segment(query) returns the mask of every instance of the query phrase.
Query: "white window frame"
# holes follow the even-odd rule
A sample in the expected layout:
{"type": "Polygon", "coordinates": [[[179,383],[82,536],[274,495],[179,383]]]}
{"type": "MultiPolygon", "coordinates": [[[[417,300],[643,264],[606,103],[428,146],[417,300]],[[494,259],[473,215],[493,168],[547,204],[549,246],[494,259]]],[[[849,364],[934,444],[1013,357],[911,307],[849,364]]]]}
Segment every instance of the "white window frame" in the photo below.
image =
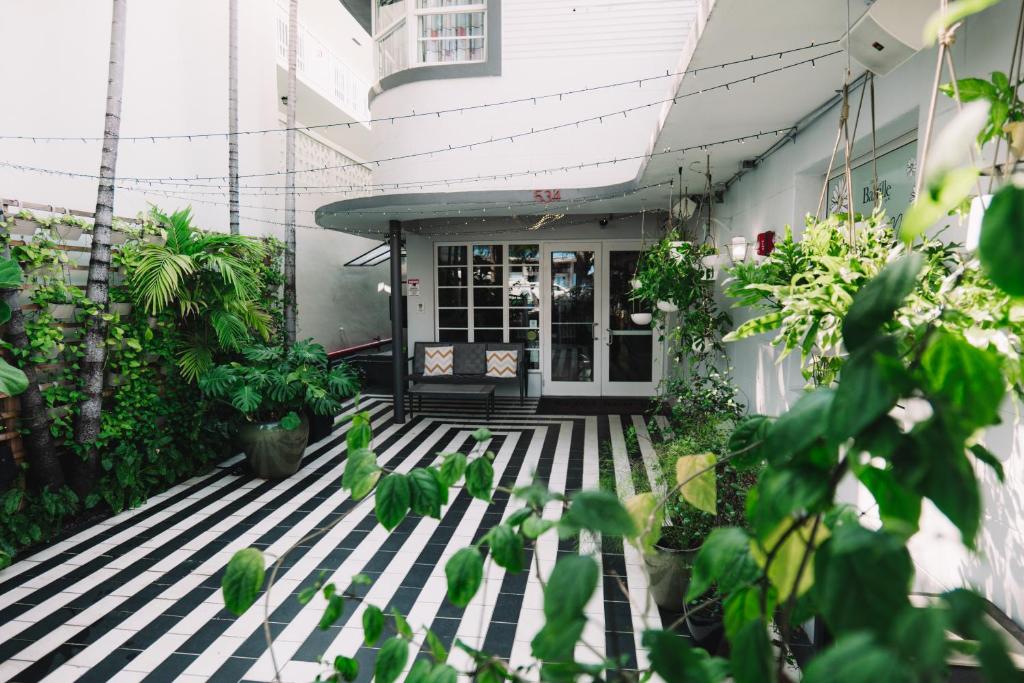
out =
{"type": "MultiPolygon", "coordinates": [[[[502,343],[509,343],[510,336],[509,289],[508,283],[509,269],[509,247],[515,245],[537,244],[538,248],[538,260],[543,247],[541,241],[525,238],[520,240],[504,241],[483,239],[471,241],[440,241],[432,243],[432,255],[434,287],[433,326],[435,340],[439,340],[441,331],[439,316],[440,305],[439,290],[444,289],[440,285],[439,268],[449,268],[454,266],[444,266],[438,263],[438,249],[444,247],[465,247],[467,256],[467,342],[475,342],[475,322],[474,318],[475,290],[473,279],[473,246],[500,246],[502,250],[502,283],[500,287],[502,294],[502,343]]],[[[540,374],[543,369],[543,345],[538,343],[538,367],[527,371],[533,374],[540,374]]],[[[537,265],[539,277],[543,277],[543,262],[539,259],[537,265]]],[[[544,309],[543,298],[537,307],[542,318],[544,309]]],[[[537,334],[543,334],[538,327],[537,334]]]]}
{"type": "Polygon", "coordinates": [[[486,63],[490,37],[488,31],[488,0],[478,0],[472,3],[441,7],[418,7],[418,0],[405,0],[406,10],[404,18],[400,17],[385,27],[376,26],[378,11],[377,0],[374,0],[373,14],[376,67],[378,80],[402,69],[382,75],[379,59],[379,43],[397,30],[406,30],[407,65],[404,69],[410,69],[431,66],[448,66],[486,63]],[[419,18],[425,16],[452,14],[471,14],[483,12],[483,31],[481,35],[452,37],[442,39],[419,36],[419,18]],[[444,62],[421,62],[419,47],[421,43],[434,40],[483,40],[482,52],[484,56],[480,59],[444,62]]]}

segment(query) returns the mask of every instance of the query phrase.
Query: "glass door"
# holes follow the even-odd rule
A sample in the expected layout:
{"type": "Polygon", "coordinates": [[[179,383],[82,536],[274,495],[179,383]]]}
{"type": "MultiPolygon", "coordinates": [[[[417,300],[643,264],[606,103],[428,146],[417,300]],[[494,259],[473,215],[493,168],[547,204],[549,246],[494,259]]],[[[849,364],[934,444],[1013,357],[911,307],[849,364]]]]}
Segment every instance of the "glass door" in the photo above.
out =
{"type": "Polygon", "coordinates": [[[603,247],[601,263],[604,269],[602,280],[605,284],[601,299],[601,326],[605,332],[602,339],[604,362],[600,368],[601,392],[603,396],[654,396],[661,377],[661,361],[660,346],[651,323],[639,324],[633,320],[632,314],[650,312],[646,306],[630,300],[631,282],[635,273],[642,246],[639,242],[606,242],[603,247]]]}
{"type": "Polygon", "coordinates": [[[544,394],[558,396],[599,395],[602,362],[601,327],[598,304],[600,288],[600,272],[599,267],[601,248],[599,243],[548,243],[544,245],[543,257],[545,276],[543,286],[548,333],[544,338],[544,394]]]}

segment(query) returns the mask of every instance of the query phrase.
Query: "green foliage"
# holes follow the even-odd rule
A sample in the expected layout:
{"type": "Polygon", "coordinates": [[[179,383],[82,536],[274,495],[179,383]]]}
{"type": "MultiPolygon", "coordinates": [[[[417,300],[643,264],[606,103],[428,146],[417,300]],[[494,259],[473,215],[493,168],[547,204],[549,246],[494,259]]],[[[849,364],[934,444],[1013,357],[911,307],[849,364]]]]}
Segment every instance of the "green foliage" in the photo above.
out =
{"type": "Polygon", "coordinates": [[[407,516],[410,505],[410,490],[407,476],[397,473],[391,473],[381,479],[378,486],[375,498],[375,509],[377,518],[384,527],[390,531],[396,527],[407,516]]]}
{"type": "Polygon", "coordinates": [[[255,548],[247,548],[236,552],[228,563],[222,582],[222,591],[226,608],[236,615],[241,615],[255,602],[262,588],[265,576],[265,562],[262,552],[255,548]]]}
{"type": "Polygon", "coordinates": [[[463,548],[455,553],[448,561],[445,566],[448,589],[448,597],[456,606],[465,607],[476,593],[481,583],[483,575],[483,559],[478,551],[474,548],[463,548]]]}
{"type": "Polygon", "coordinates": [[[384,643],[378,653],[376,661],[374,675],[375,681],[382,683],[392,683],[398,679],[408,659],[409,651],[408,643],[404,638],[394,637],[384,643]]]}
{"type": "Polygon", "coordinates": [[[282,420],[290,413],[298,413],[306,410],[319,415],[332,415],[340,412],[342,402],[357,392],[358,384],[354,371],[346,364],[329,369],[326,350],[311,340],[297,342],[290,347],[248,346],[241,350],[245,360],[215,366],[199,377],[199,387],[209,398],[223,402],[238,411],[246,420],[264,423],[282,420]]]}
{"type": "Polygon", "coordinates": [[[208,370],[218,356],[239,351],[255,339],[269,340],[273,332],[271,315],[263,307],[268,286],[259,267],[270,255],[267,244],[247,236],[204,232],[192,225],[191,210],[187,208],[169,215],[153,210],[151,217],[166,233],[164,243],[138,242],[127,244],[121,256],[128,266],[127,279],[133,302],[145,312],[154,316],[170,308],[174,310],[182,335],[177,353],[182,374],[192,382],[208,370]]]}
{"type": "MultiPolygon", "coordinates": [[[[28,380],[23,371],[7,363],[4,359],[0,357],[0,394],[6,394],[12,396],[20,394],[28,388],[28,380]]],[[[19,289],[23,280],[21,268],[14,258],[0,258],[0,294],[5,290],[19,289]]],[[[9,321],[11,316],[11,310],[5,302],[0,301],[0,326],[9,321]]]]}
{"type": "Polygon", "coordinates": [[[979,242],[979,253],[985,264],[985,271],[992,281],[1010,295],[1019,297],[1024,295],[1024,211],[1024,190],[1013,185],[1007,185],[998,191],[992,199],[983,219],[982,230],[979,242]]]}

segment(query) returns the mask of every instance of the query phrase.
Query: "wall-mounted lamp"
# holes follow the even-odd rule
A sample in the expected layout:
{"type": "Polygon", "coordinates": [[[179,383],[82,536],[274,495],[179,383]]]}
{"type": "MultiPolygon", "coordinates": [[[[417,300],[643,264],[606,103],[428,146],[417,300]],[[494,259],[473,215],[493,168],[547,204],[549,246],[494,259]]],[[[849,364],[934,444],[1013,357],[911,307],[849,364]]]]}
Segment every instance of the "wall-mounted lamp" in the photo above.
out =
{"type": "Polygon", "coordinates": [[[379,294],[382,293],[389,295],[393,292],[390,286],[384,282],[379,282],[377,286],[377,291],[379,294]]]}
{"type": "Polygon", "coordinates": [[[749,244],[745,238],[740,236],[733,237],[729,245],[729,252],[733,265],[746,260],[749,244]]]}

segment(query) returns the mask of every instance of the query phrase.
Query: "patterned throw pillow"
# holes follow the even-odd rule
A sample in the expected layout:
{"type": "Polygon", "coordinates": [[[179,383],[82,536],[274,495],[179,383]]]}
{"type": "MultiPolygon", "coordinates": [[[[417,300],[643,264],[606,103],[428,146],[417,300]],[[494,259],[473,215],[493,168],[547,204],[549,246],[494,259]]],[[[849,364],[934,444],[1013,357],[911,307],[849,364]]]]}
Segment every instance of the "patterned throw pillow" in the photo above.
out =
{"type": "Polygon", "coordinates": [[[426,347],[424,350],[425,357],[424,370],[424,376],[444,376],[453,374],[453,346],[446,346],[426,347]]]}
{"type": "Polygon", "coordinates": [[[488,350],[486,354],[487,368],[486,375],[490,377],[501,378],[512,378],[516,376],[518,354],[518,350],[488,350]]]}

